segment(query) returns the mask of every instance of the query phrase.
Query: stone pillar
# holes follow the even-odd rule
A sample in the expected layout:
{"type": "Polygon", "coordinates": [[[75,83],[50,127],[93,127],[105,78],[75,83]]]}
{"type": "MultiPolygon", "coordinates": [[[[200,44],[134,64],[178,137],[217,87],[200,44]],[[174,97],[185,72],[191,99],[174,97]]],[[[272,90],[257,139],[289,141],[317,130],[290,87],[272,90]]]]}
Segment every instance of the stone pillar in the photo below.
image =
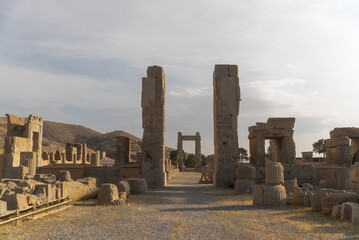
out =
{"type": "Polygon", "coordinates": [[[120,168],[119,173],[121,180],[123,177],[123,170],[124,164],[129,162],[130,161],[131,147],[131,139],[125,136],[120,136],[116,138],[115,155],[115,166],[120,168]]]}
{"type": "Polygon", "coordinates": [[[150,66],[147,70],[147,77],[142,78],[142,99],[141,103],[142,109],[142,126],[144,130],[143,132],[142,145],[142,173],[149,186],[166,186],[166,179],[164,166],[165,156],[165,75],[162,67],[158,66],[150,66]]]}
{"type": "Polygon", "coordinates": [[[199,132],[196,132],[195,149],[195,171],[197,172],[201,172],[202,161],[201,156],[201,137],[199,132]]]}
{"type": "Polygon", "coordinates": [[[87,164],[87,144],[85,143],[81,144],[83,145],[82,154],[82,164],[87,164]]]}
{"type": "Polygon", "coordinates": [[[240,92],[238,74],[238,69],[237,65],[216,65],[213,75],[213,82],[214,90],[213,94],[214,120],[214,151],[215,155],[214,184],[217,187],[227,187],[234,184],[233,182],[232,175],[235,170],[235,165],[238,159],[238,118],[240,102],[240,92]]]}
{"type": "Polygon", "coordinates": [[[183,172],[183,148],[182,133],[180,132],[178,132],[178,136],[177,151],[177,160],[179,167],[179,171],[182,172],[183,172]]]}
{"type": "Polygon", "coordinates": [[[77,158],[75,162],[75,164],[82,164],[82,159],[83,149],[83,145],[79,143],[77,145],[76,143],[77,151],[77,158]]]}
{"type": "Polygon", "coordinates": [[[101,153],[98,149],[96,152],[96,166],[100,166],[100,159],[101,153]]]}

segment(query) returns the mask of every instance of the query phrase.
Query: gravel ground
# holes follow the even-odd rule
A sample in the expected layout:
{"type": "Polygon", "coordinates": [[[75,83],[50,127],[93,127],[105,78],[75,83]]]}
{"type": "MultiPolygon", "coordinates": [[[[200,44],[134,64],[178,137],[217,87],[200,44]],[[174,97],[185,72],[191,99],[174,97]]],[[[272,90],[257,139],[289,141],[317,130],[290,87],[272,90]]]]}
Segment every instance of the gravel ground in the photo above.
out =
{"type": "Polygon", "coordinates": [[[325,216],[320,213],[313,213],[307,208],[286,207],[278,210],[264,209],[256,209],[251,206],[251,196],[245,196],[235,195],[232,189],[216,189],[209,185],[203,185],[195,184],[201,176],[196,173],[185,172],[180,174],[170,182],[166,188],[154,189],[147,194],[130,196],[128,206],[122,207],[114,206],[108,207],[96,206],[90,202],[78,204],[61,212],[36,220],[23,222],[19,227],[9,226],[0,227],[0,239],[7,239],[304,239],[359,239],[359,228],[347,223],[343,223],[325,216]]]}

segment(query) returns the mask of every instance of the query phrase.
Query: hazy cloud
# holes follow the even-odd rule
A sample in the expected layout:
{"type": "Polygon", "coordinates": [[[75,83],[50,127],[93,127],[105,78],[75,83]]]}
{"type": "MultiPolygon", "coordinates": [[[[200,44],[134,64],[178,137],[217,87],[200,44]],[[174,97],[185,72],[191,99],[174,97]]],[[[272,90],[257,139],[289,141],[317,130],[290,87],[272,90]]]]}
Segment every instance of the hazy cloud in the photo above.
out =
{"type": "Polygon", "coordinates": [[[166,140],[168,145],[176,147],[178,130],[188,135],[200,131],[203,139],[202,150],[209,155],[213,150],[213,122],[212,75],[215,64],[226,63],[239,65],[239,75],[242,94],[241,111],[239,117],[240,145],[248,146],[248,127],[269,117],[296,117],[295,134],[298,152],[311,149],[311,143],[319,138],[326,137],[331,129],[338,126],[358,126],[359,113],[355,111],[358,100],[359,74],[356,67],[359,60],[359,13],[359,3],[355,1],[264,1],[227,1],[201,0],[188,3],[181,1],[101,1],[15,0],[1,1],[0,14],[0,54],[1,114],[8,112],[24,116],[32,113],[50,120],[71,122],[88,126],[103,132],[122,129],[142,137],[140,100],[141,88],[141,77],[145,77],[147,66],[156,64],[165,67],[167,95],[166,104],[166,140]]]}

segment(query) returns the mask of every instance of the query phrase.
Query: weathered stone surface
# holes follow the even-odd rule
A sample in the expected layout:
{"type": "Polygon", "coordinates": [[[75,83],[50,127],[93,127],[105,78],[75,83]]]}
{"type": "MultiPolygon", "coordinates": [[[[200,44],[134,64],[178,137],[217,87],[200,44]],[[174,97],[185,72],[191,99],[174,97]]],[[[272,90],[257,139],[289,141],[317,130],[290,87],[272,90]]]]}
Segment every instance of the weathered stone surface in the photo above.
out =
{"type": "Polygon", "coordinates": [[[295,187],[293,191],[293,198],[292,202],[295,206],[296,205],[302,206],[304,202],[304,193],[300,187],[295,187]]]}
{"type": "Polygon", "coordinates": [[[118,191],[121,192],[126,192],[127,195],[130,195],[130,186],[128,182],[124,180],[120,181],[115,185],[118,187],[118,191]]]}
{"type": "Polygon", "coordinates": [[[322,209],[322,198],[323,200],[326,196],[327,198],[328,193],[339,192],[341,191],[330,189],[320,189],[313,193],[313,194],[311,197],[311,205],[312,211],[321,211],[322,209]]]}
{"type": "Polygon", "coordinates": [[[238,179],[235,181],[234,188],[235,192],[239,194],[252,194],[255,186],[255,180],[248,180],[242,179],[238,179]]]}
{"type": "Polygon", "coordinates": [[[316,169],[314,165],[309,163],[305,163],[303,164],[283,164],[284,169],[285,179],[292,179],[297,178],[297,182],[299,185],[303,185],[304,183],[317,184],[316,181],[316,169]]]}
{"type": "Polygon", "coordinates": [[[302,162],[313,162],[313,152],[311,151],[307,152],[302,152],[302,162]]]}
{"type": "Polygon", "coordinates": [[[330,132],[330,137],[332,138],[344,136],[347,136],[351,138],[359,138],[359,128],[352,127],[348,127],[346,128],[336,128],[330,132]]]}
{"type": "Polygon", "coordinates": [[[2,215],[6,213],[7,211],[7,202],[2,200],[0,200],[0,215],[2,215]]]}
{"type": "Polygon", "coordinates": [[[107,183],[103,183],[105,184],[101,184],[101,185],[98,192],[98,204],[103,205],[119,205],[119,193],[116,185],[107,183]]]}
{"type": "Polygon", "coordinates": [[[131,158],[130,153],[131,155],[131,139],[125,136],[120,136],[116,138],[115,155],[115,166],[119,167],[120,171],[119,170],[120,179],[124,178],[123,177],[123,170],[124,164],[129,163],[131,158]]]}
{"type": "Polygon", "coordinates": [[[265,184],[268,185],[273,185],[271,186],[282,184],[280,183],[284,183],[284,169],[281,163],[277,162],[267,162],[266,167],[266,179],[265,184]]]}
{"type": "Polygon", "coordinates": [[[267,123],[258,123],[254,126],[249,127],[249,136],[248,136],[250,143],[250,162],[257,167],[264,167],[266,155],[265,154],[265,140],[270,138],[270,155],[271,161],[276,162],[280,162],[284,164],[289,164],[294,163],[295,157],[295,143],[293,139],[294,127],[295,118],[269,118],[267,123]]]}
{"type": "Polygon", "coordinates": [[[357,204],[353,204],[352,207],[352,216],[351,221],[353,225],[359,225],[359,205],[357,204]]]}
{"type": "Polygon", "coordinates": [[[303,190],[307,190],[311,191],[315,190],[315,187],[311,184],[307,183],[303,183],[305,184],[302,184],[302,188],[303,190]]]}
{"type": "Polygon", "coordinates": [[[338,189],[338,190],[342,189],[346,189],[348,188],[347,184],[349,181],[349,169],[346,167],[337,167],[325,166],[321,166],[316,168],[316,173],[317,183],[318,185],[321,180],[327,180],[328,182],[327,184],[329,188],[334,189],[338,189]]]}
{"type": "Polygon", "coordinates": [[[318,186],[320,188],[330,188],[330,184],[329,180],[320,180],[318,186]]]}
{"type": "Polygon", "coordinates": [[[49,202],[53,200],[55,200],[53,196],[54,195],[52,186],[50,185],[52,184],[37,184],[34,191],[36,195],[42,194],[45,193],[47,197],[47,201],[49,202]]]}
{"type": "Polygon", "coordinates": [[[130,190],[131,194],[140,194],[147,193],[147,183],[145,179],[141,178],[128,178],[127,180],[130,186],[130,190]]]}
{"type": "Polygon", "coordinates": [[[350,190],[354,192],[359,193],[359,162],[356,162],[356,163],[352,165],[349,171],[350,185],[350,190]]]}
{"type": "Polygon", "coordinates": [[[306,191],[304,192],[303,201],[303,206],[306,207],[310,207],[311,205],[311,199],[312,193],[308,191],[306,191]]]}
{"type": "Polygon", "coordinates": [[[156,66],[150,66],[147,70],[147,77],[142,78],[142,98],[141,102],[142,110],[142,125],[143,129],[142,148],[142,174],[150,186],[166,186],[165,165],[165,76],[162,67],[156,66]]]}
{"type": "Polygon", "coordinates": [[[60,171],[57,177],[58,180],[63,181],[71,181],[72,179],[71,180],[71,175],[69,171],[60,171]]]}
{"type": "Polygon", "coordinates": [[[7,118],[7,134],[5,138],[4,154],[1,158],[2,160],[6,160],[6,164],[0,164],[0,177],[15,178],[19,178],[23,179],[28,173],[32,177],[36,171],[36,167],[41,166],[44,164],[41,157],[42,149],[42,138],[43,120],[30,114],[28,118],[21,118],[10,114],[6,114],[7,118]]]}
{"type": "Polygon", "coordinates": [[[8,193],[4,194],[3,199],[3,200],[7,202],[7,209],[10,210],[17,210],[15,209],[21,210],[26,209],[28,206],[27,199],[26,195],[22,194],[17,194],[13,192],[8,193]]]}
{"type": "Polygon", "coordinates": [[[119,205],[124,206],[127,202],[127,198],[128,196],[126,192],[119,192],[119,205]]]}
{"type": "Polygon", "coordinates": [[[286,191],[286,193],[290,193],[291,191],[293,193],[294,188],[298,186],[297,183],[297,179],[295,178],[290,180],[285,180],[283,186],[285,187],[286,191]]]}
{"type": "Polygon", "coordinates": [[[56,175],[52,174],[36,174],[34,178],[37,182],[38,181],[46,183],[51,183],[56,182],[56,175]]]}
{"type": "Polygon", "coordinates": [[[359,140],[357,136],[359,129],[357,128],[335,128],[330,134],[331,138],[325,141],[326,149],[326,160],[325,160],[328,165],[334,165],[340,167],[350,167],[352,163],[359,161],[359,140]]]}
{"type": "Polygon", "coordinates": [[[256,178],[256,171],[255,167],[249,164],[238,164],[237,169],[237,173],[236,175],[237,179],[255,180],[256,178]]]}
{"type": "Polygon", "coordinates": [[[228,187],[234,184],[233,174],[235,177],[235,168],[234,168],[238,158],[238,120],[240,100],[241,100],[237,65],[215,65],[213,76],[213,94],[214,124],[214,156],[215,160],[214,171],[214,185],[217,187],[228,187]]]}
{"type": "Polygon", "coordinates": [[[338,204],[334,206],[333,205],[332,212],[332,216],[333,218],[340,219],[342,207],[342,204],[338,204]]]}
{"type": "Polygon", "coordinates": [[[94,177],[84,177],[86,178],[82,178],[75,181],[79,182],[85,184],[85,185],[96,186],[98,187],[99,183],[98,179],[94,177]]]}
{"type": "Polygon", "coordinates": [[[342,191],[340,192],[329,192],[323,197],[321,201],[322,207],[322,212],[325,214],[330,214],[332,211],[332,209],[335,205],[344,203],[345,202],[357,202],[358,200],[358,198],[355,193],[354,193],[342,191]]]}
{"type": "Polygon", "coordinates": [[[69,196],[69,194],[66,183],[64,182],[60,182],[56,184],[56,190],[57,198],[60,199],[68,198],[69,196]]]}
{"type": "Polygon", "coordinates": [[[39,182],[34,181],[36,180],[29,179],[27,180],[25,180],[18,183],[17,184],[18,187],[25,187],[29,189],[31,190],[29,191],[34,191],[35,189],[36,184],[39,184],[39,182]]]}
{"type": "Polygon", "coordinates": [[[256,185],[253,192],[253,206],[256,207],[278,207],[281,205],[286,203],[286,193],[285,189],[282,185],[272,186],[260,185],[256,185]]]}
{"type": "Polygon", "coordinates": [[[66,182],[65,183],[68,191],[69,197],[72,201],[76,201],[88,199],[96,197],[98,193],[97,183],[97,179],[95,178],[84,178],[76,181],[66,182]]]}
{"type": "Polygon", "coordinates": [[[28,194],[26,195],[27,199],[28,205],[37,205],[38,197],[36,195],[30,194],[28,194]]]}
{"type": "Polygon", "coordinates": [[[345,221],[350,221],[351,223],[352,219],[353,206],[357,206],[359,204],[351,202],[350,202],[346,202],[342,204],[340,219],[340,220],[345,221]]]}

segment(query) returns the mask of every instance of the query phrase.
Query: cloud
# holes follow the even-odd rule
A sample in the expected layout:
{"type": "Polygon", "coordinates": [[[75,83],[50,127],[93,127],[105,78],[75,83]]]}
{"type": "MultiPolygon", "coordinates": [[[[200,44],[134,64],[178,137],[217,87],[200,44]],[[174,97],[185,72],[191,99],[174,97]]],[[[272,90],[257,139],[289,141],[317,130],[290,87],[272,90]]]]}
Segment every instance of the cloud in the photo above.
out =
{"type": "Polygon", "coordinates": [[[359,20],[356,11],[358,3],[354,1],[337,2],[319,1],[227,1],[219,3],[213,0],[201,0],[189,3],[181,1],[93,1],[15,0],[2,3],[0,12],[0,82],[2,89],[0,108],[4,111],[22,115],[36,113],[48,119],[85,124],[101,131],[108,131],[122,128],[141,137],[141,110],[140,106],[141,78],[145,76],[147,66],[156,64],[164,67],[166,78],[167,143],[176,147],[178,130],[190,134],[200,130],[203,141],[202,149],[206,154],[213,151],[212,75],[215,63],[239,64],[239,75],[242,97],[239,125],[240,143],[247,145],[248,127],[259,121],[266,121],[268,117],[293,116],[297,118],[296,124],[297,152],[308,149],[312,140],[327,135],[329,130],[337,126],[358,126],[359,113],[355,111],[359,98],[357,91],[359,87],[357,65],[359,61],[359,34],[357,27],[359,20]]]}

